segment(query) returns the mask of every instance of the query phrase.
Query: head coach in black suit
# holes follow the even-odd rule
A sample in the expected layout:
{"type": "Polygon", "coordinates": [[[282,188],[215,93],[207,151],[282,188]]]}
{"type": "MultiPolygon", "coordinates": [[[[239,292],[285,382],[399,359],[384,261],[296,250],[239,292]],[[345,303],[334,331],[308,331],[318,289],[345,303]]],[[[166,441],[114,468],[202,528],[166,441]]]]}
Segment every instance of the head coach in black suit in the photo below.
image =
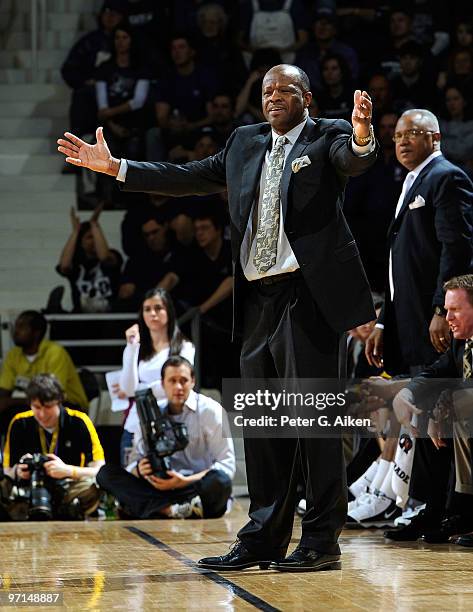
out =
{"type": "MultiPolygon", "coordinates": [[[[124,190],[151,192],[175,196],[202,195],[228,190],[234,272],[234,324],[243,330],[242,377],[261,378],[337,378],[339,371],[339,343],[343,332],[375,318],[370,291],[357,249],[342,212],[343,196],[347,177],[360,174],[375,161],[376,146],[371,125],[372,104],[367,92],[355,91],[352,125],[342,120],[312,119],[307,115],[312,96],[307,75],[294,65],[279,65],[268,71],[263,80],[262,105],[267,122],[235,129],[221,152],[206,159],[181,165],[157,162],[142,163],[112,158],[99,127],[96,145],[88,145],[68,132],[58,143],[68,162],[117,177],[124,190]]],[[[339,565],[338,537],[346,519],[346,489],[342,448],[340,439],[258,439],[245,439],[245,451],[250,499],[249,522],[240,530],[236,546],[225,556],[202,559],[199,566],[220,570],[240,569],[258,565],[283,571],[328,569],[339,565]],[[296,550],[284,560],[291,536],[298,476],[301,469],[307,485],[308,509],[302,521],[302,538],[296,550]]]]}

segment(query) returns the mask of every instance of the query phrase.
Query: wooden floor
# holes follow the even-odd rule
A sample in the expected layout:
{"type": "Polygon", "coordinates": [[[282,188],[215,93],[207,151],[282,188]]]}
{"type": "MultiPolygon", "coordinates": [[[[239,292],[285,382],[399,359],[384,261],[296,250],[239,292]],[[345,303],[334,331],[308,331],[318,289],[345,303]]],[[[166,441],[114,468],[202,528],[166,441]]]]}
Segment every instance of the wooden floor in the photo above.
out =
{"type": "MultiPolygon", "coordinates": [[[[341,571],[295,574],[284,574],[256,569],[222,574],[196,569],[193,562],[202,556],[224,553],[232,542],[237,530],[246,519],[246,500],[239,500],[230,514],[221,519],[202,521],[124,521],[70,523],[0,523],[0,601],[5,601],[5,593],[43,591],[63,593],[63,607],[27,607],[27,609],[138,610],[220,610],[226,612],[236,610],[363,610],[440,611],[473,610],[473,551],[451,545],[387,544],[378,531],[345,531],[342,536],[343,566],[341,571]]],[[[297,518],[293,542],[295,546],[301,525],[297,518]]],[[[0,605],[1,610],[12,609],[0,605]]]]}

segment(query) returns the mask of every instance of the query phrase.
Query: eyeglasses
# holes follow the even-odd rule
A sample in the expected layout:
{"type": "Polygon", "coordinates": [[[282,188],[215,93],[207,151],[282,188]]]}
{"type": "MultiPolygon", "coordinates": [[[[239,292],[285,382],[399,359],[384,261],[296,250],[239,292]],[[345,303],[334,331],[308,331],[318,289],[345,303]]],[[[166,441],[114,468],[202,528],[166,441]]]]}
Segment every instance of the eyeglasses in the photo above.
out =
{"type": "Polygon", "coordinates": [[[433,134],[437,132],[419,129],[410,129],[403,132],[396,132],[392,139],[396,143],[400,142],[405,136],[409,140],[413,140],[418,138],[426,134],[433,134]]]}

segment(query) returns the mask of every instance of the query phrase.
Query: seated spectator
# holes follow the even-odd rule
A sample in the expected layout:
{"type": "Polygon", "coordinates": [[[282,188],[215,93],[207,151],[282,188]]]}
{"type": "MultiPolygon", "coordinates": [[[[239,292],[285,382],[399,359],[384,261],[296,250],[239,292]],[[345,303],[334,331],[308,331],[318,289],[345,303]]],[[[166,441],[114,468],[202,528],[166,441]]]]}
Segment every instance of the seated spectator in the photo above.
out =
{"type": "Polygon", "coordinates": [[[97,68],[104,62],[110,59],[113,46],[113,33],[126,14],[126,0],[105,0],[98,17],[98,29],[86,34],[76,42],[70,51],[61,69],[62,77],[72,90],[72,98],[69,113],[70,128],[73,133],[80,136],[95,132],[97,110],[95,92],[95,79],[97,68]]]}
{"type": "Polygon", "coordinates": [[[88,222],[81,223],[75,212],[74,208],[71,209],[72,232],[64,247],[56,270],[61,275],[66,277],[70,281],[73,306],[73,312],[93,313],[110,311],[113,303],[117,295],[122,263],[122,257],[116,250],[110,249],[98,221],[102,208],[98,207],[88,222]]]}
{"type": "Polygon", "coordinates": [[[157,2],[154,0],[127,0],[127,19],[133,33],[133,38],[136,39],[140,48],[142,57],[146,57],[147,64],[153,69],[160,69],[163,63],[162,54],[166,49],[168,44],[170,28],[169,17],[169,10],[165,2],[157,2]]]}
{"type": "Polygon", "coordinates": [[[436,0],[422,0],[413,3],[412,14],[412,28],[415,40],[425,48],[430,49],[430,53],[435,57],[439,56],[448,48],[450,40],[449,30],[450,28],[450,16],[451,14],[448,3],[440,2],[436,0]]]}
{"type": "Polygon", "coordinates": [[[391,89],[393,101],[393,106],[399,114],[410,108],[427,108],[435,111],[436,101],[436,92],[435,87],[431,79],[424,69],[424,52],[422,48],[418,43],[412,41],[406,43],[399,48],[398,52],[400,60],[400,74],[394,77],[391,82],[391,89]]]}
{"type": "MultiPolygon", "coordinates": [[[[171,356],[180,355],[186,358],[190,363],[194,362],[195,349],[192,343],[186,340],[179,329],[173,304],[169,294],[163,289],[156,288],[147,292],[139,312],[138,323],[126,330],[125,334],[127,343],[123,356],[123,364],[119,387],[119,391],[124,397],[133,398],[137,389],[151,388],[156,398],[161,400],[165,397],[161,380],[161,369],[165,361],[171,356]]],[[[135,404],[133,402],[125,419],[121,447],[122,465],[126,466],[125,457],[125,449],[131,447],[134,435],[140,428],[135,404]]]]}
{"type": "Polygon", "coordinates": [[[155,206],[152,197],[148,194],[134,193],[132,197],[129,201],[129,205],[121,223],[121,249],[124,254],[131,258],[145,249],[142,233],[142,226],[144,222],[153,217],[160,203],[160,197],[156,196],[157,202],[155,206]]]}
{"type": "Polygon", "coordinates": [[[202,128],[197,137],[196,141],[192,150],[186,150],[183,146],[179,145],[173,148],[169,153],[169,160],[176,163],[182,163],[190,161],[202,160],[209,156],[214,155],[218,152],[219,148],[218,144],[211,127],[206,128],[202,128]]]}
{"type": "Polygon", "coordinates": [[[198,306],[201,314],[210,312],[223,323],[228,322],[227,311],[233,288],[230,241],[223,239],[223,224],[218,215],[204,210],[197,214],[194,222],[195,238],[195,245],[182,257],[176,257],[173,262],[172,270],[161,281],[159,285],[174,293],[175,299],[184,304],[184,308],[191,306],[198,306]]]}
{"type": "Polygon", "coordinates": [[[25,392],[31,378],[41,373],[47,373],[56,376],[64,390],[65,401],[70,405],[85,410],[89,407],[86,395],[75,367],[70,356],[62,346],[45,338],[47,327],[47,321],[41,313],[32,310],[28,310],[21,313],[16,320],[13,333],[13,340],[16,346],[9,350],[4,359],[0,373],[0,412],[7,410],[0,424],[0,431],[4,430],[5,418],[9,417],[7,423],[20,407],[25,408],[25,392]]]}
{"type": "Polygon", "coordinates": [[[318,104],[320,108],[320,116],[325,118],[334,119],[342,119],[350,120],[353,94],[349,71],[343,59],[336,55],[326,55],[322,61],[321,65],[322,87],[315,95],[318,104]]]}
{"type": "Polygon", "coordinates": [[[169,221],[169,227],[174,232],[177,242],[185,248],[190,247],[194,239],[194,229],[192,217],[188,216],[187,211],[182,211],[172,217],[169,221]]]}
{"type": "Polygon", "coordinates": [[[7,497],[11,494],[13,483],[28,490],[27,500],[17,497],[5,507],[12,520],[82,519],[95,511],[99,503],[99,492],[94,480],[97,473],[104,464],[104,453],[94,426],[86,414],[63,406],[64,394],[58,379],[51,374],[40,374],[31,380],[25,392],[31,409],[15,416],[9,425],[4,449],[3,468],[9,479],[1,484],[9,489],[7,497]],[[39,504],[32,494],[30,482],[35,467],[30,464],[33,454],[39,454],[45,462],[40,462],[40,469],[44,474],[44,485],[48,495],[43,494],[39,504]]]}
{"type": "MultiPolygon", "coordinates": [[[[455,28],[454,38],[450,47],[455,51],[453,53],[464,50],[471,54],[473,51],[473,19],[463,18],[457,21],[455,28]]],[[[448,64],[448,56],[438,75],[437,85],[440,89],[444,89],[447,83],[449,77],[448,72],[449,67],[448,64]]]]}
{"type": "Polygon", "coordinates": [[[202,345],[201,350],[203,386],[221,389],[222,378],[238,374],[238,369],[235,365],[235,350],[231,344],[232,296],[233,284],[230,241],[223,238],[223,224],[221,218],[211,211],[200,210],[194,221],[195,244],[183,258],[176,258],[170,272],[163,279],[159,285],[171,291],[179,312],[185,312],[191,307],[197,307],[202,316],[202,345]],[[223,354],[227,356],[226,360],[220,359],[223,354]]]}
{"type": "MultiPolygon", "coordinates": [[[[173,23],[172,30],[176,32],[188,32],[196,35],[198,28],[198,15],[201,8],[209,2],[209,0],[173,0],[170,7],[172,15],[173,23]]],[[[239,8],[237,3],[232,0],[210,0],[210,4],[216,4],[222,7],[228,17],[231,23],[234,19],[234,14],[238,13],[239,8]]]]}
{"type": "MultiPolygon", "coordinates": [[[[356,50],[361,64],[372,64],[373,50],[383,47],[386,35],[383,27],[387,12],[390,8],[388,3],[380,4],[378,0],[329,0],[323,2],[326,11],[332,13],[336,5],[336,11],[338,26],[339,38],[356,50]],[[362,31],[364,36],[359,36],[362,31]]],[[[321,2],[319,12],[323,9],[321,2]]]]}
{"type": "Polygon", "coordinates": [[[406,43],[414,40],[414,35],[412,25],[412,13],[406,8],[396,6],[392,11],[389,17],[388,34],[387,39],[383,41],[384,45],[375,56],[371,64],[379,66],[386,75],[391,78],[399,74],[400,70],[399,53],[399,49],[406,43]]]}
{"type": "Polygon", "coordinates": [[[171,73],[158,81],[155,97],[155,108],[157,128],[153,128],[147,132],[147,158],[151,160],[158,160],[167,159],[166,150],[177,144],[186,144],[185,139],[194,130],[210,123],[208,118],[210,102],[216,91],[217,87],[216,75],[212,70],[195,59],[195,52],[194,45],[188,35],[177,34],[172,38],[170,46],[172,63],[171,73]]]}
{"type": "Polygon", "coordinates": [[[373,105],[373,117],[374,119],[373,123],[377,123],[378,119],[385,113],[388,113],[392,111],[392,98],[390,86],[390,82],[385,75],[380,73],[376,74],[373,74],[369,80],[367,90],[371,97],[373,105]]]}
{"type": "Polygon", "coordinates": [[[111,59],[100,67],[96,76],[96,89],[98,113],[98,119],[104,123],[105,135],[109,145],[117,155],[130,158],[140,158],[145,124],[145,115],[144,108],[149,89],[149,80],[147,71],[142,66],[132,31],[126,24],[122,23],[115,29],[114,34],[111,59]]]}
{"type": "Polygon", "coordinates": [[[218,518],[226,512],[231,491],[231,482],[235,473],[235,459],[232,439],[223,436],[223,409],[216,401],[193,391],[195,383],[193,366],[183,357],[175,356],[168,359],[162,367],[162,384],[167,398],[159,403],[160,409],[168,414],[171,420],[185,424],[188,431],[189,442],[184,450],[174,453],[170,458],[172,469],[167,471],[168,479],[160,478],[153,473],[149,458],[144,454],[141,430],[135,435],[133,449],[133,461],[128,467],[128,471],[110,464],[103,466],[97,475],[98,484],[117,498],[123,509],[130,517],[141,519],[164,518],[186,519],[207,518],[218,518]]]}
{"type": "Polygon", "coordinates": [[[235,101],[231,96],[223,92],[218,92],[213,98],[209,110],[209,127],[211,128],[220,148],[224,147],[229,137],[234,130],[239,125],[235,118],[235,101]]]}
{"type": "Polygon", "coordinates": [[[459,87],[464,91],[469,100],[473,94],[473,51],[467,48],[459,48],[451,53],[448,62],[448,70],[445,76],[445,81],[452,85],[459,87]]]}
{"type": "Polygon", "coordinates": [[[445,109],[443,118],[440,121],[440,127],[442,135],[441,147],[442,151],[446,158],[462,167],[471,174],[473,171],[473,117],[469,109],[467,100],[462,90],[458,87],[447,85],[444,93],[445,109]]]}
{"type": "Polygon", "coordinates": [[[121,280],[118,296],[123,308],[134,310],[138,308],[146,292],[157,285],[170,269],[173,253],[172,237],[168,229],[168,223],[156,212],[150,212],[141,225],[142,236],[144,240],[144,247],[138,251],[127,261],[121,280]]]}
{"type": "Polygon", "coordinates": [[[212,69],[217,78],[217,82],[225,89],[236,95],[245,82],[247,71],[242,55],[235,42],[234,37],[229,27],[228,16],[222,6],[213,2],[202,4],[197,13],[197,31],[195,37],[195,45],[199,60],[204,64],[212,69]]]}
{"type": "Polygon", "coordinates": [[[473,21],[470,16],[470,19],[464,18],[457,22],[455,30],[455,38],[453,42],[454,46],[458,48],[462,48],[469,49],[471,52],[473,49],[473,21]]]}
{"type": "Polygon", "coordinates": [[[244,0],[240,7],[240,44],[242,49],[248,53],[263,49],[273,49],[280,53],[284,63],[294,63],[295,53],[308,41],[308,34],[306,30],[306,17],[304,4],[299,0],[244,0]]]}
{"type": "Polygon", "coordinates": [[[301,67],[308,75],[312,88],[316,89],[321,86],[320,69],[320,63],[327,54],[333,55],[334,54],[343,58],[350,71],[353,80],[357,80],[359,73],[359,65],[356,51],[351,47],[337,39],[337,24],[335,12],[327,10],[316,10],[312,25],[313,39],[299,50],[297,57],[297,65],[301,67]]]}
{"type": "Polygon", "coordinates": [[[253,55],[250,66],[250,73],[242,89],[237,96],[235,108],[235,116],[241,123],[248,124],[266,121],[261,109],[261,94],[263,77],[270,68],[281,63],[281,57],[279,53],[271,49],[263,49],[255,52],[253,55]]]}

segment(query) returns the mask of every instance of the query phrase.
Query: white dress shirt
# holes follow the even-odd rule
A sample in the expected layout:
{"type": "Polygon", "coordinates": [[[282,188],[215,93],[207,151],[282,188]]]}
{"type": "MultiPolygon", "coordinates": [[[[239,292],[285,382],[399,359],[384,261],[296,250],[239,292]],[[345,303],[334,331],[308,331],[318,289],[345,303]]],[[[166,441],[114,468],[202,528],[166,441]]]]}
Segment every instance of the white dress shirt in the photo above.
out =
{"type": "MultiPolygon", "coordinates": [[[[220,469],[233,479],[236,467],[233,441],[229,432],[225,411],[219,403],[204,395],[191,391],[181,413],[176,415],[170,415],[171,421],[185,423],[187,428],[189,443],[184,450],[176,452],[170,457],[171,469],[185,475],[190,475],[208,469],[220,469]]],[[[135,435],[129,464],[126,469],[131,472],[145,455],[141,430],[140,428],[135,435]]],[[[167,400],[157,402],[163,411],[167,405],[167,400]]]]}

